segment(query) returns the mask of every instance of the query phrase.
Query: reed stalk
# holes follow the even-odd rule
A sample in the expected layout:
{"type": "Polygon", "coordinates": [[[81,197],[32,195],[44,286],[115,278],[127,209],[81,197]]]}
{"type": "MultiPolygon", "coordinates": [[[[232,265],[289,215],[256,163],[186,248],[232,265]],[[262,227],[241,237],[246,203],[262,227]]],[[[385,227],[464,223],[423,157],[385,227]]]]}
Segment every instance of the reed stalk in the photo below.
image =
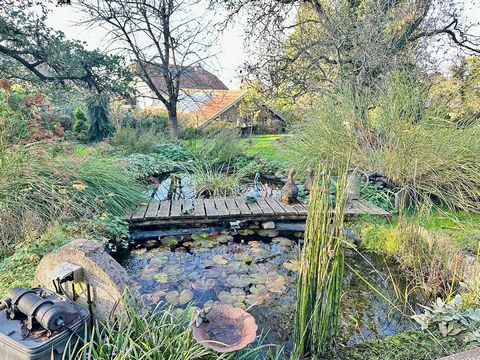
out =
{"type": "Polygon", "coordinates": [[[347,177],[347,168],[343,168],[338,171],[338,176],[336,180],[336,191],[334,208],[330,199],[329,185],[333,178],[325,171],[319,171],[322,175],[317,179],[310,195],[309,208],[304,241],[298,273],[296,299],[296,313],[294,333],[294,345],[292,353],[292,359],[302,359],[308,356],[315,358],[321,357],[333,346],[338,330],[339,309],[344,273],[344,249],[342,245],[343,237],[342,231],[344,218],[345,192],[347,177]]]}

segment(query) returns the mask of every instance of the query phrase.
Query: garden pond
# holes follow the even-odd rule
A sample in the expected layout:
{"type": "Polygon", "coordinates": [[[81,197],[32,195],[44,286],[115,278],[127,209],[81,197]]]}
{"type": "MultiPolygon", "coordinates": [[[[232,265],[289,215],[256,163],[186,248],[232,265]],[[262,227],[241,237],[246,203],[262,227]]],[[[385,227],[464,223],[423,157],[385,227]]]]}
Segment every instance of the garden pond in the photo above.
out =
{"type": "MultiPolygon", "coordinates": [[[[152,306],[163,301],[183,308],[192,302],[198,307],[206,307],[219,303],[247,309],[255,318],[260,330],[265,334],[268,342],[290,348],[294,324],[297,260],[303,232],[268,230],[263,230],[257,223],[243,229],[230,229],[209,233],[201,232],[190,235],[174,236],[150,239],[137,244],[125,254],[118,254],[118,259],[136,282],[139,291],[152,306]]],[[[396,290],[401,292],[404,281],[399,271],[375,254],[362,254],[355,250],[347,250],[346,261],[353,271],[346,267],[344,288],[342,298],[340,331],[339,336],[342,343],[349,345],[390,335],[415,327],[411,320],[393,308],[391,303],[378,294],[377,290],[387,298],[395,299],[396,290]],[[375,290],[358,277],[354,272],[360,273],[375,290]]],[[[412,298],[412,305],[423,301],[419,298],[412,298]]]]}

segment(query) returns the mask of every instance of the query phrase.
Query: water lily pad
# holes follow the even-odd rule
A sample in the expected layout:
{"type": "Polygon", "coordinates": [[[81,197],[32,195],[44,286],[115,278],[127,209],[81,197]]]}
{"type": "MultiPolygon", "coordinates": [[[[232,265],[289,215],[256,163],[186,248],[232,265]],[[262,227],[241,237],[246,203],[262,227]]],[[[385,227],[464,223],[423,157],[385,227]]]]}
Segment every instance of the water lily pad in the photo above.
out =
{"type": "Polygon", "coordinates": [[[247,286],[252,283],[251,278],[248,276],[244,274],[240,275],[230,275],[227,279],[227,283],[232,286],[235,287],[241,288],[247,286]]]}
{"type": "Polygon", "coordinates": [[[258,234],[263,237],[268,237],[272,238],[277,237],[279,233],[277,230],[269,229],[263,229],[258,231],[258,234]]]}
{"type": "Polygon", "coordinates": [[[208,290],[214,287],[216,283],[214,279],[204,278],[200,278],[202,279],[199,279],[192,284],[192,288],[193,288],[196,290],[203,291],[208,290]]]}
{"type": "Polygon", "coordinates": [[[193,244],[193,242],[191,241],[186,241],[182,243],[183,246],[188,247],[192,246],[193,244]]]}
{"type": "Polygon", "coordinates": [[[153,293],[145,294],[143,296],[146,300],[152,302],[152,303],[156,303],[160,302],[160,298],[164,297],[167,293],[167,292],[163,290],[160,290],[153,293]]]}
{"type": "Polygon", "coordinates": [[[152,248],[157,246],[158,244],[158,240],[151,239],[146,241],[145,242],[144,244],[145,248],[152,248]]]}
{"type": "Polygon", "coordinates": [[[255,234],[255,232],[253,230],[249,229],[242,229],[244,230],[240,230],[238,233],[243,236],[247,236],[255,234]]]}
{"type": "Polygon", "coordinates": [[[161,272],[162,273],[156,273],[158,274],[154,275],[154,279],[158,282],[162,284],[168,283],[169,279],[169,275],[165,273],[161,272]]]}
{"type": "Polygon", "coordinates": [[[272,239],[272,242],[280,245],[281,246],[289,247],[293,245],[294,244],[290,239],[283,237],[276,237],[272,239]]]}
{"type": "Polygon", "coordinates": [[[248,265],[250,265],[252,263],[253,259],[251,257],[247,256],[245,259],[245,263],[248,265]]]}
{"type": "Polygon", "coordinates": [[[304,232],[297,232],[293,233],[293,236],[297,238],[302,238],[303,240],[304,236],[304,232]]]}
{"type": "Polygon", "coordinates": [[[147,249],[146,251],[146,248],[136,248],[138,249],[133,249],[131,252],[131,253],[136,255],[146,253],[147,249]]]}
{"type": "Polygon", "coordinates": [[[284,292],[285,292],[285,279],[283,276],[276,274],[269,274],[265,283],[265,285],[268,289],[271,292],[280,294],[284,292]]]}
{"type": "Polygon", "coordinates": [[[246,294],[243,290],[236,288],[232,288],[229,293],[228,291],[222,291],[218,294],[218,298],[221,303],[231,305],[235,307],[245,308],[244,307],[243,301],[244,302],[246,298],[246,294]]]}
{"type": "Polygon", "coordinates": [[[228,264],[229,261],[222,256],[220,255],[215,255],[212,260],[213,260],[213,262],[217,264],[222,265],[228,264]]]}
{"type": "Polygon", "coordinates": [[[154,257],[150,260],[150,264],[158,267],[163,266],[168,260],[168,256],[166,255],[159,255],[154,257]]]}
{"type": "Polygon", "coordinates": [[[283,267],[291,271],[297,271],[298,267],[298,261],[294,260],[289,260],[283,263],[283,267]]]}
{"type": "Polygon", "coordinates": [[[269,299],[270,296],[268,292],[268,288],[265,286],[261,285],[257,285],[250,288],[250,294],[247,295],[245,301],[248,305],[252,306],[253,305],[260,305],[262,304],[269,299]]]}
{"type": "Polygon", "coordinates": [[[186,290],[181,291],[180,293],[177,291],[172,291],[168,292],[165,296],[165,300],[170,303],[177,305],[182,305],[186,304],[193,299],[193,294],[191,290],[186,289],[186,290]]]}
{"type": "Polygon", "coordinates": [[[215,246],[215,242],[211,240],[207,239],[195,239],[192,245],[195,247],[203,248],[208,247],[206,248],[211,248],[215,246]]]}
{"type": "Polygon", "coordinates": [[[227,243],[234,240],[233,236],[226,234],[221,234],[215,238],[215,241],[218,243],[227,243]]]}
{"type": "Polygon", "coordinates": [[[161,238],[162,245],[163,244],[169,246],[174,246],[178,244],[178,240],[177,238],[172,236],[167,236],[169,237],[161,238]]]}
{"type": "Polygon", "coordinates": [[[254,273],[249,276],[252,284],[256,284],[256,285],[260,284],[264,284],[267,280],[267,274],[265,273],[254,273]]]}
{"type": "Polygon", "coordinates": [[[200,232],[201,233],[196,233],[191,235],[192,240],[204,240],[209,239],[209,235],[210,236],[208,233],[200,232]]]}

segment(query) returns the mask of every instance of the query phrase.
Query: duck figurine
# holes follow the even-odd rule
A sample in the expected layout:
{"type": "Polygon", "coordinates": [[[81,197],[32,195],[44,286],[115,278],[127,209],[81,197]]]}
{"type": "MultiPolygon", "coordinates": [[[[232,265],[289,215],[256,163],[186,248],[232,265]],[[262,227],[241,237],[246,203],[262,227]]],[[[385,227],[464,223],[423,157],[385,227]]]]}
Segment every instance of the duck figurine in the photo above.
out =
{"type": "Polygon", "coordinates": [[[254,203],[257,199],[261,197],[261,193],[259,185],[260,173],[256,173],[255,175],[254,182],[254,187],[250,193],[246,196],[246,202],[249,203],[254,203]]]}
{"type": "Polygon", "coordinates": [[[297,201],[298,193],[298,188],[294,181],[294,177],[295,171],[292,167],[289,172],[288,175],[287,180],[281,191],[280,196],[280,200],[282,203],[289,204],[293,203],[297,201]]]}
{"type": "Polygon", "coordinates": [[[313,169],[310,167],[309,166],[306,170],[307,178],[304,184],[304,188],[306,192],[310,193],[312,189],[313,185],[314,178],[313,175],[313,169]]]}

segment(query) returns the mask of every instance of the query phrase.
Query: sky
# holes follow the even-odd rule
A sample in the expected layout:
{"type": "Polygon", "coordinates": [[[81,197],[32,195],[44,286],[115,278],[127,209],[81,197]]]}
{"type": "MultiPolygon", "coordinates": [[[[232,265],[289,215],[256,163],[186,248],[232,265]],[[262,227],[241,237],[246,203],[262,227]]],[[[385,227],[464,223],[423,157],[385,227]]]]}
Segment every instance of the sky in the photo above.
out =
{"type": "MultiPolygon", "coordinates": [[[[220,34],[214,52],[216,55],[208,69],[210,71],[216,75],[231,89],[239,88],[240,84],[239,70],[245,62],[247,54],[244,50],[244,44],[242,35],[244,23],[241,19],[236,24],[232,24],[220,34]]],[[[48,25],[56,29],[64,32],[67,38],[80,40],[86,42],[89,49],[102,48],[104,45],[104,40],[105,32],[101,29],[92,29],[78,23],[81,16],[76,9],[71,6],[54,6],[47,21],[48,25]]]]}
{"type": "MultiPolygon", "coordinates": [[[[240,87],[240,81],[239,70],[247,59],[248,54],[246,53],[243,39],[244,27],[247,25],[245,19],[239,16],[236,24],[232,24],[220,34],[214,51],[216,55],[215,59],[208,69],[220,78],[231,90],[240,87]]],[[[78,21],[81,16],[74,7],[70,6],[58,7],[54,6],[48,20],[48,24],[54,28],[63,31],[69,39],[70,38],[85,41],[90,49],[98,48],[102,49],[104,45],[104,36],[105,32],[101,29],[96,29],[88,28],[82,25],[78,25],[78,21]]],[[[457,0],[464,5],[465,13],[465,17],[474,23],[480,23],[480,0],[457,0]]],[[[473,30],[473,33],[480,36],[480,25],[473,30]]],[[[198,10],[198,15],[201,16],[200,12],[205,10],[198,10]]]]}

